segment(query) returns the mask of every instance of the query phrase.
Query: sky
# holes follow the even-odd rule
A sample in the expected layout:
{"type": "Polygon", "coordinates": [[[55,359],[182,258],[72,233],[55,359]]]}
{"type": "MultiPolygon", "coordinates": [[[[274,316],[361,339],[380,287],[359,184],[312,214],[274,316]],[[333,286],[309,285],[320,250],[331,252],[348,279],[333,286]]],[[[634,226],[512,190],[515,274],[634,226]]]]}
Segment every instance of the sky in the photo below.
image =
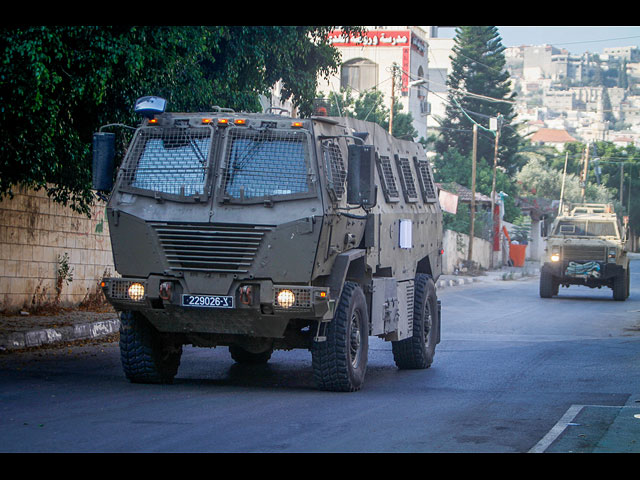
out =
{"type": "MultiPolygon", "coordinates": [[[[502,44],[506,47],[525,45],[538,45],[549,44],[555,47],[567,49],[570,53],[578,55],[588,51],[592,53],[602,53],[603,48],[627,46],[640,46],[640,26],[497,26],[498,30],[502,39],[502,44]]],[[[452,29],[445,29],[451,31],[440,37],[454,37],[456,32],[452,29]]]]}

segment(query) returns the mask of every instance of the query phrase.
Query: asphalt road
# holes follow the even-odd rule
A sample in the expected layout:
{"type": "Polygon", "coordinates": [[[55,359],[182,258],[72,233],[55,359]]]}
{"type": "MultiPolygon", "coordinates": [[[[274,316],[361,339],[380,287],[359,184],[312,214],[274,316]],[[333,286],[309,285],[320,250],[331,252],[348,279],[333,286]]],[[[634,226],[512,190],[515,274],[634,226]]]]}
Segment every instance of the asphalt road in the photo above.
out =
{"type": "Polygon", "coordinates": [[[640,452],[640,387],[640,261],[632,261],[631,297],[625,302],[613,302],[610,289],[562,288],[558,298],[539,299],[537,277],[512,281],[480,282],[440,291],[443,306],[442,337],[432,368],[420,371],[399,371],[394,366],[390,344],[371,337],[368,372],[363,390],[353,393],[317,392],[312,377],[309,351],[276,351],[266,366],[242,366],[234,364],[226,348],[208,349],[186,347],[174,385],[132,385],[122,376],[117,343],[87,344],[0,355],[0,452],[327,452],[436,452],[461,453],[592,452],[640,452]]]}

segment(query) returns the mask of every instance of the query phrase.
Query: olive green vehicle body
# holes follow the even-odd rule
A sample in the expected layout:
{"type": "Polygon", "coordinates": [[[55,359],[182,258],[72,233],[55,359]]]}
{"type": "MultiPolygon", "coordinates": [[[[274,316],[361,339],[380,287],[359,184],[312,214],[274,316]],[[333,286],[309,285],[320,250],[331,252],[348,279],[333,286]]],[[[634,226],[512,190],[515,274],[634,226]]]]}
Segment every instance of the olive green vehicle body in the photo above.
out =
{"type": "MultiPolygon", "coordinates": [[[[248,350],[308,348],[313,341],[323,341],[323,325],[330,322],[346,281],[360,285],[367,301],[369,334],[394,342],[411,336],[413,286],[417,273],[429,274],[435,283],[442,272],[442,215],[432,174],[422,145],[394,138],[376,124],[345,118],[317,117],[298,119],[278,115],[219,112],[200,113],[163,113],[155,116],[156,124],[143,120],[120,167],[106,208],[114,262],[119,277],[104,278],[103,290],[110,303],[119,311],[140,312],[160,333],[174,336],[180,343],[206,347],[239,345],[248,350]],[[191,139],[202,139],[199,157],[203,176],[192,192],[164,170],[159,174],[169,187],[149,173],[140,181],[135,172],[143,170],[145,144],[150,138],[163,139],[166,149],[193,150],[191,139]],[[258,151],[266,138],[273,148],[282,148],[283,161],[276,169],[263,158],[270,154],[258,151]],[[296,294],[296,303],[287,309],[278,303],[278,293],[286,288],[296,294]],[[144,298],[131,300],[127,291],[133,282],[144,285],[144,298]],[[286,162],[288,153],[304,158],[304,172],[286,162]],[[260,171],[253,163],[264,162],[264,180],[252,180],[249,175],[260,171]],[[354,159],[350,177],[351,157],[359,155],[365,160],[361,167],[354,159]],[[205,303],[197,306],[183,304],[194,298],[205,303]],[[221,298],[228,304],[213,306],[221,298]],[[287,179],[295,168],[295,180],[287,179]]],[[[439,313],[436,325],[439,337],[439,313]]]]}
{"type": "Polygon", "coordinates": [[[567,205],[564,211],[554,220],[547,242],[545,257],[540,276],[540,296],[547,298],[558,294],[559,286],[581,285],[593,288],[607,287],[612,289],[614,300],[625,300],[629,294],[629,259],[627,253],[627,234],[613,210],[610,204],[583,204],[567,205]]]}

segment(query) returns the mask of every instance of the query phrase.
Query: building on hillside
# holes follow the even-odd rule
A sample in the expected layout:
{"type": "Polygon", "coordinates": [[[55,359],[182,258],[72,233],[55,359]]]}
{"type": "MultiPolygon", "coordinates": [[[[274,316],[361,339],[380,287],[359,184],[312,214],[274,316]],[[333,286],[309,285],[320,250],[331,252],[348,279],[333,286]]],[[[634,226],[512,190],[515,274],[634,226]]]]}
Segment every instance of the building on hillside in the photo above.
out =
{"type": "Polygon", "coordinates": [[[530,141],[535,144],[551,146],[555,147],[561,151],[563,151],[566,144],[577,142],[577,140],[573,137],[564,129],[558,129],[540,128],[531,136],[530,141]]]}
{"type": "Polygon", "coordinates": [[[640,51],[637,46],[627,46],[625,47],[619,47],[603,48],[603,55],[600,57],[608,60],[613,58],[624,61],[631,62],[636,62],[640,61],[640,51]]]}

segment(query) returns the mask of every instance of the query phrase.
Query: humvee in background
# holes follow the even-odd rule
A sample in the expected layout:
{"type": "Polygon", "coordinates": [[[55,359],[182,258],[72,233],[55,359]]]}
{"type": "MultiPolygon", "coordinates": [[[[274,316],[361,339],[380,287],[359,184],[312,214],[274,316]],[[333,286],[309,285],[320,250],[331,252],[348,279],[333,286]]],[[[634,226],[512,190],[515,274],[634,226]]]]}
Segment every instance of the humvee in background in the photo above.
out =
{"type": "Polygon", "coordinates": [[[395,362],[399,368],[426,368],[431,364],[440,335],[440,306],[434,285],[442,270],[442,217],[430,165],[420,144],[394,138],[376,124],[345,118],[317,117],[301,119],[268,113],[250,115],[216,107],[205,113],[166,113],[166,101],[157,97],[142,97],[135,109],[144,116],[122,161],[113,186],[114,133],[94,134],[94,189],[110,193],[107,210],[114,262],[119,277],[103,279],[104,295],[121,314],[120,347],[124,373],[132,382],[171,382],[177,372],[183,345],[206,347],[226,346],[235,362],[267,362],[274,349],[310,349],[314,376],[319,389],[353,392],[361,387],[366,373],[369,335],[391,341],[395,362]]]}
{"type": "Polygon", "coordinates": [[[629,262],[626,245],[628,237],[626,225],[622,226],[610,204],[586,204],[567,205],[565,210],[553,223],[547,242],[545,261],[541,269],[539,293],[541,297],[548,298],[558,294],[559,286],[582,285],[592,288],[608,287],[612,289],[614,300],[624,301],[629,295],[629,262]]]}

